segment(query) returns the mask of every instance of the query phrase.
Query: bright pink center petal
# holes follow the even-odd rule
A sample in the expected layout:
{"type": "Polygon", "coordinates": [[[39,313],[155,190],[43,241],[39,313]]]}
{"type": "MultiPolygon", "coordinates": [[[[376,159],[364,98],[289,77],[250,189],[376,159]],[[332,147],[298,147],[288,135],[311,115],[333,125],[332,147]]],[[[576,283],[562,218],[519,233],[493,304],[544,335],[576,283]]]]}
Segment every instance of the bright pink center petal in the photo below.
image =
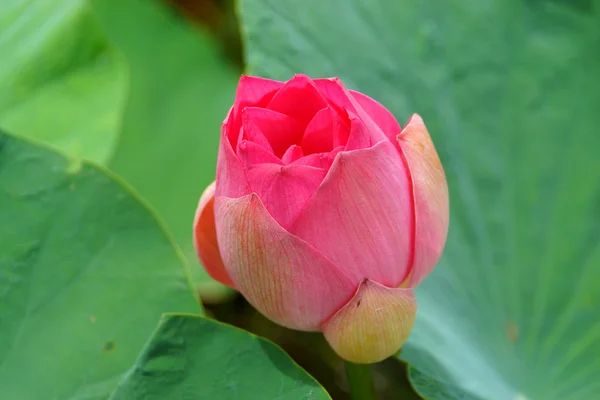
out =
{"type": "Polygon", "coordinates": [[[295,161],[303,157],[304,156],[303,149],[299,146],[295,145],[291,145],[283,156],[281,160],[284,164],[290,164],[295,161]]]}
{"type": "Polygon", "coordinates": [[[340,136],[340,132],[342,129],[342,123],[336,111],[329,107],[327,107],[317,112],[306,128],[302,140],[302,147],[305,154],[328,152],[333,148],[333,136],[340,136]]]}
{"type": "Polygon", "coordinates": [[[260,131],[269,142],[274,153],[277,157],[281,157],[290,146],[294,144],[299,144],[301,141],[303,130],[301,125],[294,119],[284,114],[267,109],[254,107],[247,107],[242,113],[244,129],[252,129],[252,125],[259,129],[260,131]]]}
{"type": "Polygon", "coordinates": [[[290,116],[302,123],[304,127],[308,124],[316,113],[327,106],[327,102],[319,92],[317,88],[310,78],[305,75],[296,75],[290,80],[276,93],[267,106],[268,109],[290,116]]]}

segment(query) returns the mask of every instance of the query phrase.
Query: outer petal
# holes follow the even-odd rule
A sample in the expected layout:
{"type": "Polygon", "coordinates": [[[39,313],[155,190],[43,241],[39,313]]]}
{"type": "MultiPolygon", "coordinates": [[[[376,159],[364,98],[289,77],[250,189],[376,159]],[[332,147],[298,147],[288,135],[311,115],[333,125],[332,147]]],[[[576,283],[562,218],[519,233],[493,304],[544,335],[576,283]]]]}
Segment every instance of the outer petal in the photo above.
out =
{"type": "Polygon", "coordinates": [[[247,173],[249,183],[252,191],[256,193],[273,218],[284,228],[288,227],[316,191],[326,174],[326,170],[309,166],[295,165],[258,164],[251,167],[247,173]]]}
{"type": "Polygon", "coordinates": [[[269,318],[280,324],[291,328],[303,330],[318,330],[320,326],[352,297],[359,283],[353,282],[340,270],[310,245],[286,231],[270,216],[260,200],[254,193],[239,199],[217,198],[215,209],[220,250],[229,273],[236,286],[251,304],[269,318]]]}
{"type": "Polygon", "coordinates": [[[444,171],[433,143],[420,115],[414,114],[405,128],[398,137],[400,147],[410,170],[414,192],[414,203],[416,220],[415,227],[415,243],[414,262],[411,277],[410,286],[415,287],[427,276],[437,263],[443,250],[447,236],[449,220],[449,199],[447,182],[444,171]]]}
{"type": "Polygon", "coordinates": [[[397,135],[401,132],[401,128],[398,122],[388,109],[372,98],[357,91],[349,90],[352,95],[365,111],[381,129],[391,142],[395,144],[397,135]]]}
{"type": "Polygon", "coordinates": [[[339,153],[321,186],[288,230],[294,234],[312,244],[337,265],[342,266],[349,275],[369,279],[389,287],[398,287],[409,272],[412,248],[412,200],[408,172],[397,151],[389,141],[385,140],[370,148],[339,153]]]}
{"type": "Polygon", "coordinates": [[[222,127],[222,131],[217,162],[216,181],[216,196],[225,196],[234,198],[243,196],[250,193],[250,189],[247,182],[244,170],[240,161],[236,155],[228,138],[228,130],[229,126],[228,122],[231,118],[231,113],[222,127]]]}
{"type": "Polygon", "coordinates": [[[205,269],[212,278],[227,286],[234,288],[233,283],[223,264],[218,246],[216,232],[214,210],[215,181],[207,187],[202,195],[196,212],[194,224],[194,244],[199,257],[205,269]]]}
{"type": "Polygon", "coordinates": [[[304,128],[317,112],[327,106],[327,103],[316,87],[314,83],[308,76],[299,74],[294,76],[293,78],[286,82],[284,86],[277,92],[269,103],[267,108],[290,116],[303,123],[304,128]]]}
{"type": "Polygon", "coordinates": [[[416,312],[416,302],[412,289],[390,289],[370,281],[365,281],[350,302],[321,327],[327,340],[339,356],[346,360],[356,363],[373,363],[381,361],[397,352],[407,339],[415,322],[416,312]]]}

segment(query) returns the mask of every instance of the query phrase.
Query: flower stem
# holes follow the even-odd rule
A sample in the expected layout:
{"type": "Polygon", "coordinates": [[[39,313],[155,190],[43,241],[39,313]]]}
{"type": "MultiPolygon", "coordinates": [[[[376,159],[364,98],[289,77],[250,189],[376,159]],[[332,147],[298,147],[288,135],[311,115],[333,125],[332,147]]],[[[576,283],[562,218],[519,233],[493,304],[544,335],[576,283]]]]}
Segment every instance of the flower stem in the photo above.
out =
{"type": "Polygon", "coordinates": [[[353,400],[376,400],[377,398],[370,369],[370,365],[366,364],[357,364],[345,361],[345,367],[347,376],[349,383],[351,395],[353,400]]]}

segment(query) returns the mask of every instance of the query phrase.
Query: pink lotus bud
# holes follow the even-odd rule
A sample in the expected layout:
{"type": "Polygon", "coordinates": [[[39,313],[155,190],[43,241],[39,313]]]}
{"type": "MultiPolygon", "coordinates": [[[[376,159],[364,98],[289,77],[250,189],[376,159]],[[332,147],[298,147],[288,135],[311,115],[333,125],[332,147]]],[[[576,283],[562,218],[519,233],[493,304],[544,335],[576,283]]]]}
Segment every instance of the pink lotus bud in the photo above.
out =
{"type": "Polygon", "coordinates": [[[447,235],[449,214],[448,191],[444,171],[424,123],[418,115],[413,115],[403,130],[388,109],[366,95],[346,89],[339,79],[311,79],[304,75],[297,75],[287,82],[244,76],[240,80],[234,104],[223,124],[217,167],[216,186],[211,185],[203,195],[198,208],[194,229],[196,247],[202,263],[213,278],[240,291],[252,305],[273,321],[291,328],[309,331],[322,331],[334,350],[344,359],[359,363],[377,362],[395,353],[407,339],[415,320],[416,306],[413,290],[431,271],[441,255],[447,235]]]}

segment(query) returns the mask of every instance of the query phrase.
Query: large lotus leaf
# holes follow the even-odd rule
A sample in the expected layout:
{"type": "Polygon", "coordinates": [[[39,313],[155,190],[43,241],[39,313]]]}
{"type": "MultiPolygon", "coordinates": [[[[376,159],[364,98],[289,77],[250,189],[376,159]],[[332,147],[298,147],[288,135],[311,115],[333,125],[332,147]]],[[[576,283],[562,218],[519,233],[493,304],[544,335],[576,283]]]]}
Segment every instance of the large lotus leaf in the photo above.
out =
{"type": "MultiPolygon", "coordinates": [[[[156,209],[165,221],[192,266],[196,283],[212,285],[217,297],[224,287],[209,279],[199,265],[193,246],[191,228],[197,202],[205,187],[214,179],[220,127],[233,100],[238,73],[226,63],[212,39],[204,32],[186,22],[163,2],[155,0],[93,0],[107,32],[126,57],[131,68],[131,91],[124,117],[120,143],[110,167],[135,187],[156,209]]],[[[204,293],[211,288],[202,287],[204,293]]]]}
{"type": "Polygon", "coordinates": [[[102,400],[107,398],[124,372],[128,370],[154,328],[157,319],[165,311],[198,312],[183,263],[171,241],[150,211],[125,187],[111,175],[96,167],[71,161],[48,150],[2,134],[0,140],[0,398],[14,400],[102,400]]]}
{"type": "Polygon", "coordinates": [[[127,87],[127,69],[124,61],[107,40],[89,4],[83,0],[1,0],[0,8],[0,126],[22,136],[41,140],[74,156],[100,162],[108,161],[117,140],[127,87]]]}
{"type": "Polygon", "coordinates": [[[600,311],[600,136],[597,131],[600,124],[600,52],[600,8],[597,2],[498,0],[449,0],[442,2],[365,0],[361,1],[333,0],[244,0],[241,7],[249,73],[286,80],[294,73],[307,73],[313,76],[340,76],[349,87],[363,91],[383,103],[403,122],[415,111],[424,116],[446,169],[451,195],[451,227],[443,261],[418,290],[419,318],[402,356],[412,365],[411,379],[418,392],[431,399],[589,399],[600,392],[600,311]]]}
{"type": "Polygon", "coordinates": [[[234,327],[193,315],[169,314],[164,316],[156,330],[133,367],[111,396],[110,400],[177,400],[181,399],[258,400],[271,399],[308,400],[331,399],[325,390],[278,347],[269,341],[234,327]]]}

